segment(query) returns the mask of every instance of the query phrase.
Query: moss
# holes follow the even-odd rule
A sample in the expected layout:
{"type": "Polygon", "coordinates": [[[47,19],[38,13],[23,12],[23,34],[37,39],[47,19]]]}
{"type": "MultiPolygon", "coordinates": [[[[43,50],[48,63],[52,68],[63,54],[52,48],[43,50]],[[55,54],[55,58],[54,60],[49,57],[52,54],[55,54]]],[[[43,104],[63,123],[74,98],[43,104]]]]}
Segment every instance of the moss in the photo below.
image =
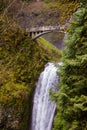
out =
{"type": "Polygon", "coordinates": [[[34,91],[36,82],[37,82],[39,75],[43,69],[45,64],[50,61],[52,60],[57,61],[58,58],[58,61],[60,57],[60,53],[52,45],[52,51],[50,47],[49,50],[45,46],[51,46],[49,42],[48,44],[47,41],[43,40],[39,40],[39,44],[38,42],[34,42],[29,39],[28,34],[27,34],[22,30],[13,22],[11,26],[7,23],[6,19],[4,18],[2,21],[0,28],[1,28],[0,39],[0,110],[2,114],[0,121],[0,125],[2,126],[4,118],[6,117],[6,121],[3,126],[2,129],[22,130],[26,130],[28,129],[28,125],[31,117],[30,118],[32,103],[32,95],[34,91]],[[8,28],[6,28],[3,32],[3,28],[7,26],[8,24],[8,28]],[[45,45],[44,47],[43,45],[45,41],[45,45]],[[41,41],[42,47],[40,44],[41,41]],[[14,27],[15,25],[15,29],[14,27]]]}
{"type": "Polygon", "coordinates": [[[42,47],[45,52],[45,54],[48,54],[50,59],[52,60],[50,61],[52,61],[56,62],[54,61],[58,62],[60,60],[61,56],[61,51],[59,50],[52,44],[48,41],[41,37],[37,39],[38,44],[39,42],[39,46],[41,49],[42,47]]]}

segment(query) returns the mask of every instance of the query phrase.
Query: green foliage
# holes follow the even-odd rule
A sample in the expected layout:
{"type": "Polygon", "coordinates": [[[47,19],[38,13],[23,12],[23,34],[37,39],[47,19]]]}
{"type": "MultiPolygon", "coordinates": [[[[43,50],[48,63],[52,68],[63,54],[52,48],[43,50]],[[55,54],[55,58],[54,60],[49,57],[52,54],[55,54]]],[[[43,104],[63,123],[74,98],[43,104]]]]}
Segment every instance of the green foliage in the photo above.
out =
{"type": "Polygon", "coordinates": [[[72,21],[67,37],[66,35],[65,46],[63,52],[63,64],[60,69],[59,76],[60,74],[60,88],[59,92],[56,93],[58,94],[54,94],[54,98],[56,95],[57,108],[57,112],[54,121],[54,126],[53,130],[86,130],[87,128],[87,8],[81,8],[75,13],[74,14],[71,20],[72,21]]]}
{"type": "MultiPolygon", "coordinates": [[[[28,34],[25,33],[22,29],[18,28],[18,26],[14,21],[9,18],[9,23],[6,18],[0,16],[1,19],[0,24],[0,111],[1,109],[6,112],[2,115],[5,117],[6,116],[8,121],[7,122],[3,129],[8,129],[17,130],[15,129],[22,130],[28,130],[27,125],[30,118],[32,105],[31,106],[32,100],[32,95],[34,91],[36,83],[38,79],[39,75],[43,69],[45,64],[51,60],[57,61],[56,60],[61,57],[59,51],[57,52],[55,57],[52,51],[48,51],[47,49],[40,45],[40,40],[38,44],[38,42],[33,42],[33,41],[29,39],[28,34]],[[14,121],[18,122],[18,124],[17,128],[12,128],[12,123],[16,122],[14,121]],[[9,125],[9,123],[9,115],[11,115],[11,120],[9,125]]],[[[53,47],[54,52],[56,51],[55,47],[53,47]]],[[[43,40],[41,43],[44,45],[43,40]]],[[[48,46],[50,44],[49,42],[48,46]]]]}

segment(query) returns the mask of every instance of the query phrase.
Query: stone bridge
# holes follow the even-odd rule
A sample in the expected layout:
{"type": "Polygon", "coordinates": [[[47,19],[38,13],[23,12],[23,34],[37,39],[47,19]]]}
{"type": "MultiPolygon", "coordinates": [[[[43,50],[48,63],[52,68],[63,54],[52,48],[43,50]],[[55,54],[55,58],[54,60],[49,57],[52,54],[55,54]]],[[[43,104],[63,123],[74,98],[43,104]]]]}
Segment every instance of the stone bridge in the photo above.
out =
{"type": "Polygon", "coordinates": [[[49,33],[57,31],[59,32],[61,30],[60,27],[61,26],[44,26],[40,27],[37,27],[28,29],[27,27],[26,29],[26,33],[27,31],[32,40],[34,40],[43,35],[49,33]]]}

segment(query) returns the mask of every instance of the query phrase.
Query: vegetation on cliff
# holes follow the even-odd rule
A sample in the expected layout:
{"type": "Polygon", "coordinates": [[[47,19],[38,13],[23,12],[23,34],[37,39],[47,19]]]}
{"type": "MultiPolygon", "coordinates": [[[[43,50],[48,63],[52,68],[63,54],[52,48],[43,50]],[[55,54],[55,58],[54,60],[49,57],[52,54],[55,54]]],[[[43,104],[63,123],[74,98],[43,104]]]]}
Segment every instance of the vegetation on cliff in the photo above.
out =
{"type": "MultiPolygon", "coordinates": [[[[27,126],[29,119],[30,119],[32,103],[31,105],[32,100],[31,97],[35,88],[35,85],[38,79],[39,75],[43,69],[45,64],[51,60],[52,61],[57,61],[61,56],[61,54],[59,50],[58,52],[57,50],[56,55],[51,53],[53,52],[48,52],[47,48],[45,49],[44,47],[46,43],[43,43],[43,45],[41,48],[40,42],[34,42],[29,38],[27,33],[20,28],[19,27],[15,21],[8,16],[6,14],[4,17],[2,13],[0,16],[0,129],[3,130],[24,130],[28,129],[27,126]],[[9,23],[8,21],[7,19],[9,19],[9,23]]],[[[56,51],[55,47],[54,46],[53,50],[56,51]]]]}
{"type": "Polygon", "coordinates": [[[78,10],[73,16],[71,20],[72,21],[70,27],[69,26],[69,31],[65,39],[65,46],[63,52],[63,59],[62,57],[63,64],[60,68],[60,73],[59,71],[60,77],[60,89],[55,95],[56,100],[57,104],[57,110],[56,115],[54,121],[54,126],[53,130],[86,130],[87,128],[87,87],[87,7],[83,5],[83,7],[79,9],[78,10]]]}

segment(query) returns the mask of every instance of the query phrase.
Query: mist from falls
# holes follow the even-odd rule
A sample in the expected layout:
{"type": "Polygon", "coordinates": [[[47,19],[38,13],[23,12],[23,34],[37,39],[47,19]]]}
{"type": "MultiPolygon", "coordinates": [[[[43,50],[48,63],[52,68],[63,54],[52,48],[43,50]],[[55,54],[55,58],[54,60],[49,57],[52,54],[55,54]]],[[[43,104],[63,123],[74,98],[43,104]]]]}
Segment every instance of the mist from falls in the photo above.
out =
{"type": "MultiPolygon", "coordinates": [[[[56,107],[56,106],[55,102],[50,100],[49,92],[50,90],[51,89],[55,91],[58,90],[57,85],[59,78],[57,75],[57,72],[58,68],[56,67],[55,66],[53,63],[48,63],[45,67],[44,71],[41,73],[37,84],[35,93],[34,97],[33,106],[32,121],[32,123],[31,130],[50,130],[52,129],[52,125],[55,111],[56,107]]],[[[60,62],[59,64],[61,64],[60,62]]]]}

